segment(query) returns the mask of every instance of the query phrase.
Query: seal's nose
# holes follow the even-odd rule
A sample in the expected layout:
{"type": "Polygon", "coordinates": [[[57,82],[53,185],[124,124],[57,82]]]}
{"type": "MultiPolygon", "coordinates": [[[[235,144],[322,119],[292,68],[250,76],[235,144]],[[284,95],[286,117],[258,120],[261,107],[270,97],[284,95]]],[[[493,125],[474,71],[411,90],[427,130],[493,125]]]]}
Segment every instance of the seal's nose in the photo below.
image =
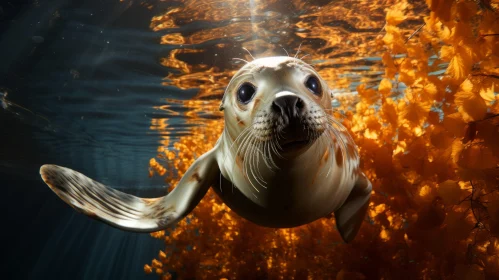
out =
{"type": "Polygon", "coordinates": [[[280,114],[283,116],[287,116],[289,119],[301,117],[304,111],[305,107],[305,103],[301,98],[294,94],[290,94],[288,95],[279,96],[272,102],[272,109],[275,113],[280,114]]]}

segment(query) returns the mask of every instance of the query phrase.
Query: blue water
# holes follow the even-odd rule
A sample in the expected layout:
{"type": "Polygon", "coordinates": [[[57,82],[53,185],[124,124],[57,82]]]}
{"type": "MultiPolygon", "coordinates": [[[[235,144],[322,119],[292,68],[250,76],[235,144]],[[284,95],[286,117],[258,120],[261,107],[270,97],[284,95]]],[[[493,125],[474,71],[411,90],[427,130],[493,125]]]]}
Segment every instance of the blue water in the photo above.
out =
{"type": "Polygon", "coordinates": [[[148,235],[124,232],[97,222],[77,213],[60,201],[40,179],[38,169],[42,163],[53,163],[71,167],[103,182],[119,188],[132,187],[128,192],[151,196],[163,195],[165,191],[164,181],[160,177],[148,178],[148,160],[156,155],[159,138],[150,128],[152,117],[162,117],[163,113],[153,109],[165,98],[190,99],[194,93],[163,86],[161,82],[169,70],[157,62],[167,51],[156,42],[160,36],[149,29],[149,21],[159,10],[149,10],[137,4],[124,4],[117,1],[69,1],[51,0],[1,4],[4,19],[1,23],[0,46],[0,93],[8,92],[0,109],[0,185],[4,191],[3,203],[7,219],[2,230],[8,235],[2,240],[7,250],[6,276],[2,271],[2,279],[156,279],[143,273],[143,265],[150,262],[162,247],[162,243],[148,235]]]}

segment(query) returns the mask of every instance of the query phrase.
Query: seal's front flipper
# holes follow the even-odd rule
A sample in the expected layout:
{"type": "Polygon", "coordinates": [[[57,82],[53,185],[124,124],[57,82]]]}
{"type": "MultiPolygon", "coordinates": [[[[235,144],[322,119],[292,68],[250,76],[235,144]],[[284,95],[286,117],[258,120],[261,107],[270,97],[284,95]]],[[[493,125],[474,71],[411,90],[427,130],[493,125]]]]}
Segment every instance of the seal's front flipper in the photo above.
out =
{"type": "Polygon", "coordinates": [[[199,202],[205,194],[213,181],[217,178],[218,166],[215,161],[214,149],[195,161],[172,192],[163,197],[149,199],[141,198],[118,191],[93,180],[80,173],[70,169],[54,165],[43,165],[40,170],[40,174],[47,185],[63,200],[78,211],[116,227],[126,230],[140,232],[154,232],[169,227],[188,214],[199,202]]]}
{"type": "Polygon", "coordinates": [[[355,185],[347,199],[339,209],[335,213],[336,224],[339,232],[343,240],[347,243],[354,239],[364,219],[368,207],[371,194],[372,186],[370,182],[363,173],[361,173],[355,185]]]}

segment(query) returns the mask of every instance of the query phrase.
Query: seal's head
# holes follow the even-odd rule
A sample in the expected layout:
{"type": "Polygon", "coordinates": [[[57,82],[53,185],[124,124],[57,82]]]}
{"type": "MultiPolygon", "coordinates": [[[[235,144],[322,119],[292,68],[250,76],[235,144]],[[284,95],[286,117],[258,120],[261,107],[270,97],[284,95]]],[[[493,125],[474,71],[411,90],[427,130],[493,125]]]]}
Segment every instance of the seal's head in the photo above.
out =
{"type": "Polygon", "coordinates": [[[250,144],[262,144],[269,143],[269,149],[279,154],[298,154],[304,151],[326,130],[329,116],[326,110],[331,110],[331,100],[330,91],[326,83],[312,67],[301,60],[291,57],[283,56],[279,57],[269,57],[257,59],[247,64],[238,71],[230,82],[220,107],[225,110],[226,129],[234,142],[238,137],[245,138],[250,138],[250,144]]]}

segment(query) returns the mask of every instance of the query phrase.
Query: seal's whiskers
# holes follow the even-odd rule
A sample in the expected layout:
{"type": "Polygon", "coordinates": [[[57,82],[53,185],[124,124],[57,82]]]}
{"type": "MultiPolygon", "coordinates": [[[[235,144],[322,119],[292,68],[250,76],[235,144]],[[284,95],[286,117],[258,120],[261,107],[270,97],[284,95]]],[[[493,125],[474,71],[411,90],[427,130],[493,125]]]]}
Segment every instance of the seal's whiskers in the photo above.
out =
{"type": "Polygon", "coordinates": [[[249,147],[250,144],[247,145],[248,148],[246,149],[244,158],[243,163],[243,173],[245,173],[248,180],[248,181],[257,192],[260,192],[251,179],[249,175],[250,175],[250,173],[257,183],[261,185],[257,177],[255,174],[251,165],[251,157],[249,160],[248,157],[249,157],[248,152],[250,150],[249,147]],[[248,169],[245,165],[249,165],[249,172],[248,174],[248,169]]]}
{"type": "Polygon", "coordinates": [[[232,60],[235,60],[245,62],[246,64],[251,63],[246,60],[239,58],[232,58],[232,60]]]}
{"type": "MultiPolygon", "coordinates": [[[[231,152],[233,148],[240,140],[244,140],[245,136],[251,131],[251,127],[247,127],[239,134],[230,146],[227,152],[224,156],[223,163],[224,167],[227,168],[226,161],[227,163],[227,159],[231,153],[231,152]]],[[[238,152],[240,146],[239,146],[232,161],[232,165],[231,166],[229,162],[230,173],[229,171],[228,173],[232,182],[234,181],[233,174],[233,168],[235,168],[238,152]]],[[[229,134],[227,127],[225,127],[225,133],[229,134]]]]}
{"type": "Polygon", "coordinates": [[[288,51],[283,47],[281,48],[284,50],[288,57],[290,57],[288,51]]]}
{"type": "Polygon", "coordinates": [[[295,55],[294,58],[298,58],[297,57],[300,52],[301,46],[303,42],[301,42],[295,55]]]}
{"type": "Polygon", "coordinates": [[[243,47],[242,49],[244,49],[247,53],[248,51],[248,54],[253,58],[251,59],[255,60],[255,58],[248,49],[243,47]]]}
{"type": "Polygon", "coordinates": [[[250,142],[245,153],[249,156],[245,156],[245,159],[248,159],[248,163],[250,171],[257,183],[265,188],[264,184],[262,183],[265,183],[258,167],[258,163],[259,159],[258,157],[257,146],[255,145],[255,141],[257,141],[254,137],[250,142]]]}

